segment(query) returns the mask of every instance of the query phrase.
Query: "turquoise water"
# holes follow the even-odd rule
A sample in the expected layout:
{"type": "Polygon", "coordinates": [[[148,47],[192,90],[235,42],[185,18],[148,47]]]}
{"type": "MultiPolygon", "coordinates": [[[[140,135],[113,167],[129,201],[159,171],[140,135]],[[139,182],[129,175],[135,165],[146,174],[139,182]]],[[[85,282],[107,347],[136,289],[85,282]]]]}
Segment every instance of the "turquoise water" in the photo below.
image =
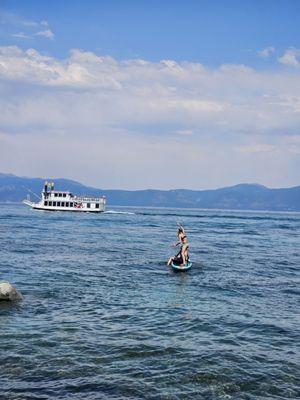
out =
{"type": "Polygon", "coordinates": [[[132,208],[119,208],[101,215],[33,211],[21,205],[2,205],[0,209],[0,278],[11,282],[24,294],[24,301],[18,304],[0,304],[0,399],[257,399],[295,399],[300,396],[299,379],[299,316],[300,214],[132,208]],[[174,273],[164,264],[174,250],[169,246],[175,241],[176,221],[185,224],[189,237],[193,267],[188,273],[174,273]]]}

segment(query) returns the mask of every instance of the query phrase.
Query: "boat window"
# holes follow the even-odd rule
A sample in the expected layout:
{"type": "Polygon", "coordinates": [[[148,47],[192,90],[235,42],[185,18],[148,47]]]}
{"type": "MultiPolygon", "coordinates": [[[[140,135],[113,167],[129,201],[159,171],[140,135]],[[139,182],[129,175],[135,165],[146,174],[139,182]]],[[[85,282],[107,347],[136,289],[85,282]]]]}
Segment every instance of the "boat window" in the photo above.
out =
{"type": "Polygon", "coordinates": [[[59,193],[58,196],[61,197],[62,197],[62,193],[59,193]]]}
{"type": "Polygon", "coordinates": [[[44,206],[47,206],[48,205],[48,201],[44,201],[44,206]]]}
{"type": "Polygon", "coordinates": [[[61,206],[61,202],[57,202],[57,206],[61,206]]]}
{"type": "Polygon", "coordinates": [[[63,197],[66,197],[66,193],[63,193],[63,197]]]}
{"type": "Polygon", "coordinates": [[[53,201],[53,206],[56,206],[56,201],[53,201]]]}
{"type": "Polygon", "coordinates": [[[66,207],[69,207],[69,203],[67,201],[65,204],[66,207]]]}
{"type": "Polygon", "coordinates": [[[49,206],[52,206],[52,201],[49,201],[49,206]]]}
{"type": "Polygon", "coordinates": [[[99,203],[96,203],[95,207],[96,205],[96,208],[99,208],[99,203]]]}
{"type": "Polygon", "coordinates": [[[62,202],[61,205],[63,208],[65,206],[65,202],[62,202]]]}
{"type": "Polygon", "coordinates": [[[90,208],[91,204],[89,203],[87,203],[87,208],[90,208]]]}
{"type": "Polygon", "coordinates": [[[70,202],[70,207],[73,207],[73,202],[70,202]]]}

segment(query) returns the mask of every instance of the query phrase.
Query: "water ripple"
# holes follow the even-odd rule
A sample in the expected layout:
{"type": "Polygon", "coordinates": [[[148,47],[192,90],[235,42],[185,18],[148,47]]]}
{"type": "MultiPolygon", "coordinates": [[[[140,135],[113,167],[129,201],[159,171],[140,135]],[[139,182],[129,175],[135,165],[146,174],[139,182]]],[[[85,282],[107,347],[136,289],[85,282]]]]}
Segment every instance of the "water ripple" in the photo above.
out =
{"type": "Polygon", "coordinates": [[[299,248],[300,214],[137,208],[117,208],[99,216],[86,214],[34,212],[17,205],[0,205],[0,238],[2,246],[0,257],[1,278],[13,282],[24,294],[24,302],[17,304],[0,303],[1,340],[0,345],[0,398],[7,399],[138,399],[295,399],[300,397],[299,378],[299,269],[300,259],[299,248]],[[169,245],[174,242],[177,221],[183,222],[188,230],[193,267],[187,274],[174,273],[164,263],[173,252],[169,245]]]}

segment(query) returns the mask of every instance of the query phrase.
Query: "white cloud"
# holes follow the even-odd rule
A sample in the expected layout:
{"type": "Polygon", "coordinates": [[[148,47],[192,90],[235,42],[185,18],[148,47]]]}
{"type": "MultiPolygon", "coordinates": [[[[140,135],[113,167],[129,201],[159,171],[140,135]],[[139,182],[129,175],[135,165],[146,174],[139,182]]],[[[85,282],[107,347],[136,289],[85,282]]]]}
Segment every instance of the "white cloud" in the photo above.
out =
{"type": "Polygon", "coordinates": [[[300,135],[288,135],[283,138],[284,142],[290,144],[296,144],[300,146],[300,135]]]}
{"type": "MultiPolygon", "coordinates": [[[[234,132],[266,132],[287,128],[291,130],[300,124],[300,91],[297,84],[299,76],[285,72],[260,72],[243,65],[228,65],[215,69],[208,69],[200,64],[165,61],[155,63],[142,60],[133,60],[119,61],[107,56],[102,57],[90,52],[73,50],[67,59],[60,60],[42,54],[34,49],[22,50],[16,46],[0,47],[0,78],[7,80],[45,86],[45,90],[41,89],[44,97],[48,97],[46,86],[61,88],[56,95],[58,99],[69,96],[67,88],[71,87],[77,90],[75,97],[79,104],[81,99],[88,95],[92,110],[94,101],[106,110],[106,118],[109,123],[112,113],[114,122],[127,124],[168,123],[181,124],[177,131],[192,130],[199,127],[219,132],[227,131],[234,132]]],[[[91,120],[96,116],[91,115],[91,120]]]]}
{"type": "Polygon", "coordinates": [[[263,58],[268,58],[276,51],[275,47],[271,46],[269,46],[267,47],[262,50],[258,52],[259,56],[263,58]]]}
{"type": "Polygon", "coordinates": [[[11,36],[16,38],[23,39],[32,39],[32,37],[31,36],[26,34],[22,32],[17,33],[11,35],[11,36]]]}
{"type": "Polygon", "coordinates": [[[276,151],[276,146],[268,144],[260,143],[256,143],[258,144],[252,144],[244,146],[241,146],[237,148],[237,151],[244,153],[268,153],[276,151]]]}
{"type": "Polygon", "coordinates": [[[47,20],[43,20],[40,22],[41,26],[48,27],[49,27],[49,24],[47,20]]]}
{"type": "Polygon", "coordinates": [[[35,21],[26,19],[14,13],[6,12],[0,12],[0,24],[5,25],[9,27],[14,30],[18,28],[23,31],[16,33],[11,33],[11,36],[20,39],[32,39],[36,36],[40,36],[49,39],[54,39],[54,34],[50,27],[50,26],[47,20],[35,21]]]}
{"type": "Polygon", "coordinates": [[[287,135],[289,136],[285,136],[282,141],[283,143],[283,147],[284,145],[287,150],[287,151],[293,154],[300,155],[300,135],[287,135]]]}
{"type": "Polygon", "coordinates": [[[283,64],[290,66],[299,67],[300,65],[300,50],[298,49],[293,49],[293,48],[285,51],[285,52],[282,56],[278,58],[278,61],[283,64]]]}
{"type": "Polygon", "coordinates": [[[299,177],[299,144],[295,138],[300,137],[300,91],[299,80],[300,70],[259,71],[244,65],[225,65],[215,69],[207,68],[201,64],[168,60],[153,62],[138,59],[119,61],[114,58],[74,49],[67,58],[63,60],[44,55],[32,48],[25,51],[16,46],[0,47],[0,125],[4,134],[0,136],[0,170],[31,175],[68,176],[97,186],[134,188],[149,187],[212,187],[244,181],[257,181],[268,185],[294,184],[299,177]],[[52,156],[53,162],[45,162],[45,147],[52,156]],[[179,158],[184,164],[184,169],[177,174],[179,158]],[[283,142],[283,137],[290,137],[290,142],[283,142]]]}
{"type": "Polygon", "coordinates": [[[281,154],[286,154],[287,158],[291,155],[296,155],[300,154],[300,134],[296,135],[283,135],[278,137],[271,143],[263,143],[258,141],[261,139],[258,135],[255,135],[251,138],[252,142],[242,145],[236,147],[235,150],[240,153],[247,155],[255,154],[263,156],[277,156],[281,154]],[[252,140],[256,140],[255,142],[252,140]]]}
{"type": "Polygon", "coordinates": [[[36,21],[26,19],[14,13],[2,11],[0,11],[0,24],[6,25],[10,25],[16,27],[31,28],[35,28],[39,26],[39,23],[36,21]]]}
{"type": "Polygon", "coordinates": [[[184,130],[181,130],[177,131],[177,134],[183,136],[190,136],[194,135],[194,131],[193,130],[189,130],[188,129],[184,130]]]}
{"type": "Polygon", "coordinates": [[[55,36],[53,32],[49,29],[45,29],[45,30],[37,32],[36,35],[36,36],[40,36],[44,37],[48,39],[54,39],[54,35],[55,36]]]}

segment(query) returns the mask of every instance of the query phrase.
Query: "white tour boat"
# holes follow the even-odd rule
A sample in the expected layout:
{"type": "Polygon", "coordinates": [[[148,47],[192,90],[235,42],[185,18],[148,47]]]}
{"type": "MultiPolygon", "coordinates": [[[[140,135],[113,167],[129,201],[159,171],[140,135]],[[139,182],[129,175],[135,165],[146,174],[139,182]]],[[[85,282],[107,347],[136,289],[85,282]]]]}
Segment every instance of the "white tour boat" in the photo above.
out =
{"type": "Polygon", "coordinates": [[[104,196],[100,197],[74,196],[71,192],[67,191],[60,191],[54,190],[54,184],[52,181],[51,183],[45,182],[44,188],[42,192],[42,197],[39,202],[32,202],[29,198],[24,200],[23,199],[23,203],[30,206],[34,209],[40,210],[55,211],[63,211],[90,212],[97,213],[105,211],[106,198],[104,196]]]}

